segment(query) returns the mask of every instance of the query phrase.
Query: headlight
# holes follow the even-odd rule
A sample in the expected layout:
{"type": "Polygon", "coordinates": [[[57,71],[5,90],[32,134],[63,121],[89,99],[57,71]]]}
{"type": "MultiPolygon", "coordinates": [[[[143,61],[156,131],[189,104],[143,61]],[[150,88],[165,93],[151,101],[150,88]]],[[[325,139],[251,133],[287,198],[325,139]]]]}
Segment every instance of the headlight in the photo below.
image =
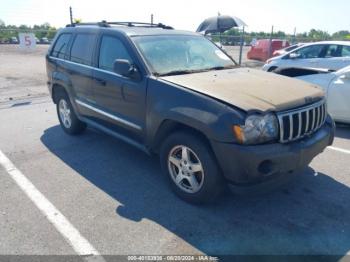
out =
{"type": "Polygon", "coordinates": [[[273,114],[268,114],[264,115],[251,115],[246,118],[244,125],[237,125],[233,126],[233,130],[236,137],[238,141],[242,144],[258,144],[274,140],[278,137],[278,122],[276,116],[273,114]]]}

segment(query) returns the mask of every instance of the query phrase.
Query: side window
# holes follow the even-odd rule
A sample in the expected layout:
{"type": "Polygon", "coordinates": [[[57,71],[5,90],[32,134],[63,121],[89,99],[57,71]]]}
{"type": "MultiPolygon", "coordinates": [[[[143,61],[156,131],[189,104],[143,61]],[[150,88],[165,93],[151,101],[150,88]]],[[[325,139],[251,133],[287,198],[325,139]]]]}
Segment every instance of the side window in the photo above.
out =
{"type": "Polygon", "coordinates": [[[343,57],[350,57],[350,46],[342,46],[342,50],[341,55],[343,57]]]}
{"type": "Polygon", "coordinates": [[[322,50],[324,49],[324,45],[311,45],[313,46],[308,46],[300,49],[294,52],[297,54],[299,54],[301,59],[304,59],[317,58],[321,57],[322,50]]]}
{"type": "Polygon", "coordinates": [[[110,36],[103,36],[101,42],[99,57],[99,68],[110,71],[113,71],[113,64],[116,59],[125,59],[131,62],[132,64],[132,60],[128,52],[123,44],[118,38],[110,36]]]}
{"type": "Polygon", "coordinates": [[[70,61],[86,65],[91,65],[92,63],[92,57],[94,48],[95,40],[96,39],[95,35],[89,34],[78,34],[74,40],[71,50],[70,55],[70,61]]]}
{"type": "Polygon", "coordinates": [[[63,33],[65,34],[61,34],[58,38],[51,53],[51,56],[58,58],[62,58],[63,59],[67,53],[67,47],[71,37],[71,34],[63,33]]]}
{"type": "Polygon", "coordinates": [[[341,46],[337,45],[328,45],[328,47],[325,53],[325,58],[340,57],[341,55],[341,46]]]}

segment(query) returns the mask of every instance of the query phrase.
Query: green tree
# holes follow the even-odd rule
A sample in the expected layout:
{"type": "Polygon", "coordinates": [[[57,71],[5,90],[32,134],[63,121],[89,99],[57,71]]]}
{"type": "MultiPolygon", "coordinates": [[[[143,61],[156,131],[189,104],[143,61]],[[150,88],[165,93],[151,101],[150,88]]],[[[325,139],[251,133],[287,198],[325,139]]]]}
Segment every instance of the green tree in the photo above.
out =
{"type": "Polygon", "coordinates": [[[239,30],[236,28],[232,28],[228,30],[223,33],[223,35],[232,36],[239,36],[240,34],[239,30]]]}
{"type": "Polygon", "coordinates": [[[49,39],[53,39],[57,31],[58,30],[54,27],[50,27],[47,32],[46,37],[49,39]]]}
{"type": "Polygon", "coordinates": [[[312,28],[308,34],[308,37],[314,40],[326,40],[331,39],[331,37],[329,33],[325,31],[313,29],[312,28]]]}
{"type": "Polygon", "coordinates": [[[340,30],[342,31],[335,32],[332,36],[333,39],[336,40],[340,40],[349,39],[350,37],[350,31],[346,30],[340,30]]]}

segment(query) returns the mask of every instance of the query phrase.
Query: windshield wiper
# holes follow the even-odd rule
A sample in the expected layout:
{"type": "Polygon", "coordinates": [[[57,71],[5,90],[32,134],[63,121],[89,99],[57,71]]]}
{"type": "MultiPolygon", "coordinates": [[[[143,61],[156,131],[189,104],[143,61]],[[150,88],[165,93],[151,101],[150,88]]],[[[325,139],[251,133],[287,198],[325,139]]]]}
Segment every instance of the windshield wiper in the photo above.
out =
{"type": "Polygon", "coordinates": [[[168,76],[177,75],[188,74],[204,72],[216,70],[232,69],[238,67],[236,66],[231,65],[229,66],[218,66],[209,68],[193,70],[176,70],[165,73],[159,74],[160,73],[155,73],[156,76],[168,76]]]}
{"type": "Polygon", "coordinates": [[[169,76],[176,75],[189,74],[199,72],[199,70],[173,70],[175,71],[171,71],[166,73],[160,74],[155,74],[158,76],[169,76]]]}
{"type": "Polygon", "coordinates": [[[238,67],[236,66],[231,65],[229,66],[220,66],[212,67],[204,70],[207,71],[217,70],[232,69],[238,67]]]}

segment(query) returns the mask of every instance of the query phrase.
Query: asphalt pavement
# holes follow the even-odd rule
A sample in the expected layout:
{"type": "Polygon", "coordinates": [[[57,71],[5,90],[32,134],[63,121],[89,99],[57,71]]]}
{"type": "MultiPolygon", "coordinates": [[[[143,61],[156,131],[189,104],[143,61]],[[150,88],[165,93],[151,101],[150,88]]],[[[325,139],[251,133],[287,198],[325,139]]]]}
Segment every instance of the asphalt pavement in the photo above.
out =
{"type": "MultiPolygon", "coordinates": [[[[338,126],[333,147],[327,149],[313,160],[309,168],[295,177],[292,182],[272,192],[256,196],[236,196],[229,193],[224,194],[216,204],[204,206],[192,206],[178,199],[171,191],[165,177],[161,175],[158,158],[147,155],[124,143],[92,129],[79,136],[68,136],[60,129],[54,106],[41,82],[34,86],[39,92],[34,96],[20,96],[10,100],[5,89],[0,90],[0,151],[3,155],[0,166],[0,255],[66,255],[87,254],[93,250],[102,255],[190,255],[198,254],[221,255],[332,255],[331,261],[338,261],[350,252],[350,126],[338,126]]],[[[13,72],[5,74],[0,67],[1,77],[8,79],[13,72]]]]}

